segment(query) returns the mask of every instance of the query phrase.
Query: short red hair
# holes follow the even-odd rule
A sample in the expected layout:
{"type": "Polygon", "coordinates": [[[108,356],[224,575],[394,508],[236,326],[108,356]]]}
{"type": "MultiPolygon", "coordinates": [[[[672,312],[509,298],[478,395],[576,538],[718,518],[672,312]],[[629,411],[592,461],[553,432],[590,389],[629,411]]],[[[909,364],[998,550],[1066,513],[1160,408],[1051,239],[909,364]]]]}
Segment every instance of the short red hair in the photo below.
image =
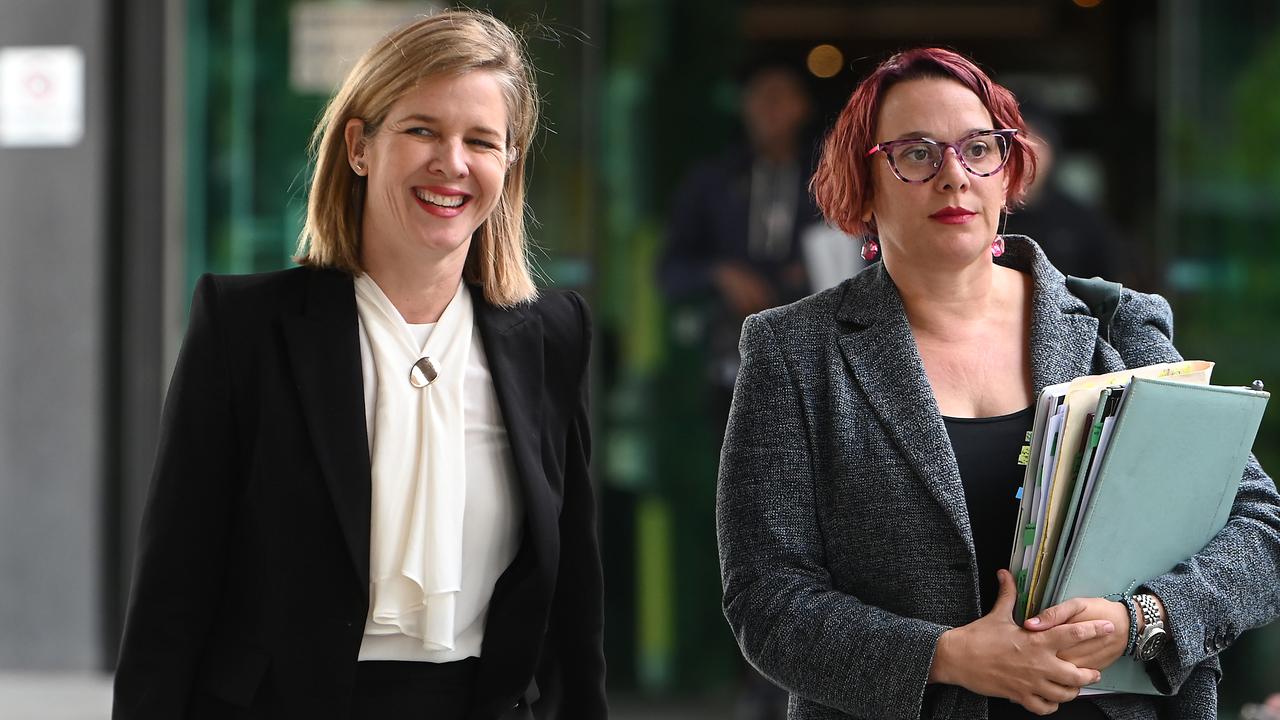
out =
{"type": "Polygon", "coordinates": [[[917,48],[893,55],[878,66],[855,90],[826,138],[818,166],[810,184],[818,205],[828,222],[854,237],[876,234],[874,228],[861,219],[862,210],[873,195],[871,163],[875,156],[867,157],[866,152],[877,143],[874,137],[879,110],[888,89],[903,81],[925,78],[949,79],[960,83],[978,96],[997,128],[1015,128],[1019,131],[1013,138],[1008,161],[1002,172],[1008,173],[1006,205],[1013,208],[1020,203],[1035,174],[1037,159],[1015,97],[1010,91],[996,83],[970,60],[955,52],[938,48],[917,48]]]}

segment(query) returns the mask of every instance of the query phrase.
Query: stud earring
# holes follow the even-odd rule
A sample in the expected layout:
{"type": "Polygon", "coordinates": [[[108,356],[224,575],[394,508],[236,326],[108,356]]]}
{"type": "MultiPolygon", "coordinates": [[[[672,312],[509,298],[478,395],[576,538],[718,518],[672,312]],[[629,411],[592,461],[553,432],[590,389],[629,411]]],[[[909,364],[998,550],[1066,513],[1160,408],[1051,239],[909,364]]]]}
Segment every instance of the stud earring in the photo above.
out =
{"type": "Polygon", "coordinates": [[[997,235],[991,245],[991,253],[993,258],[997,258],[1003,255],[1005,251],[1005,242],[1003,236],[997,235]]]}
{"type": "Polygon", "coordinates": [[[875,238],[869,237],[865,239],[861,249],[861,257],[868,262],[874,261],[879,252],[879,245],[875,238]]]}
{"type": "Polygon", "coordinates": [[[355,172],[359,175],[363,175],[365,171],[364,163],[357,161],[354,165],[355,172]]]}

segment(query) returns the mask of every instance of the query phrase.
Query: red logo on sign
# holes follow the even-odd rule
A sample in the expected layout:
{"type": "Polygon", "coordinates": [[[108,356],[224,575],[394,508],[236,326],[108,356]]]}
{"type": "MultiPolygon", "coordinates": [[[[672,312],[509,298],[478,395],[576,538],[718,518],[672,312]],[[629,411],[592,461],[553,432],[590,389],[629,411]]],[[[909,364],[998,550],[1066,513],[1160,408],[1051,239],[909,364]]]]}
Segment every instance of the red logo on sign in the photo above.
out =
{"type": "Polygon", "coordinates": [[[42,98],[50,94],[52,90],[52,83],[47,76],[40,72],[36,72],[27,76],[24,82],[24,86],[30,95],[36,98],[42,98]]]}

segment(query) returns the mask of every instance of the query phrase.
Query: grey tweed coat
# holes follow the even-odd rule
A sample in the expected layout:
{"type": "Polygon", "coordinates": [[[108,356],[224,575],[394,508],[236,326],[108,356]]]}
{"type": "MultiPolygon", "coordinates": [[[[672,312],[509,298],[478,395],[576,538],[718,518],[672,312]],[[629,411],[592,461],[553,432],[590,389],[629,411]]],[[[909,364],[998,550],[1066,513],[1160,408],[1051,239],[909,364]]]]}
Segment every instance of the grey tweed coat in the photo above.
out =
{"type": "MultiPolygon", "coordinates": [[[[945,629],[974,621],[980,614],[977,566],[959,471],[895,285],[880,263],[832,289],[746,319],[740,344],[742,359],[720,464],[716,512],[725,612],[745,657],[766,676],[790,692],[789,719],[987,718],[986,699],[954,686],[926,684],[936,642],[945,629]]],[[[1167,606],[1174,649],[1148,668],[1170,697],[1111,695],[1095,701],[1111,718],[1216,718],[1217,655],[1242,632],[1280,616],[1280,499],[1271,480],[1251,457],[1227,526],[1200,553],[1146,584],[1167,606]]],[[[1082,375],[1181,359],[1173,345],[1171,309],[1160,296],[1125,291],[1109,344],[1098,338],[1098,323],[1033,241],[1011,236],[1001,263],[1034,276],[1031,346],[1035,390],[1082,375]]]]}

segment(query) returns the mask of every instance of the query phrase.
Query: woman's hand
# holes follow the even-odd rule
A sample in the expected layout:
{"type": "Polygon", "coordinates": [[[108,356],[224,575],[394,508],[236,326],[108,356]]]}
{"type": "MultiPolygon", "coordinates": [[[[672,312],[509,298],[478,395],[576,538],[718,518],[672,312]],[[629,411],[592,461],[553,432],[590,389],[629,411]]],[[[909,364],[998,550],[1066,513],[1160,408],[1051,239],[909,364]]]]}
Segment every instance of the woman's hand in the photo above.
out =
{"type": "Polygon", "coordinates": [[[1012,577],[1006,570],[999,570],[999,597],[992,611],[973,623],[947,631],[939,640],[928,681],[958,685],[981,695],[1006,698],[1037,714],[1046,715],[1056,711],[1059,704],[1075,699],[1080,688],[1098,681],[1101,675],[1096,669],[1080,667],[1062,658],[1100,638],[1116,635],[1116,624],[1110,620],[1094,619],[1072,622],[1059,622],[1056,626],[1032,632],[1018,626],[1012,619],[1017,592],[1012,577]]]}
{"type": "Polygon", "coordinates": [[[1034,632],[1042,632],[1065,624],[1103,620],[1113,623],[1117,631],[1108,635],[1102,635],[1058,653],[1060,658],[1081,667],[1104,670],[1123,655],[1127,645],[1129,630],[1129,617],[1128,610],[1124,603],[1098,598],[1074,598],[1045,609],[1036,616],[1026,620],[1025,627],[1034,632]]]}

